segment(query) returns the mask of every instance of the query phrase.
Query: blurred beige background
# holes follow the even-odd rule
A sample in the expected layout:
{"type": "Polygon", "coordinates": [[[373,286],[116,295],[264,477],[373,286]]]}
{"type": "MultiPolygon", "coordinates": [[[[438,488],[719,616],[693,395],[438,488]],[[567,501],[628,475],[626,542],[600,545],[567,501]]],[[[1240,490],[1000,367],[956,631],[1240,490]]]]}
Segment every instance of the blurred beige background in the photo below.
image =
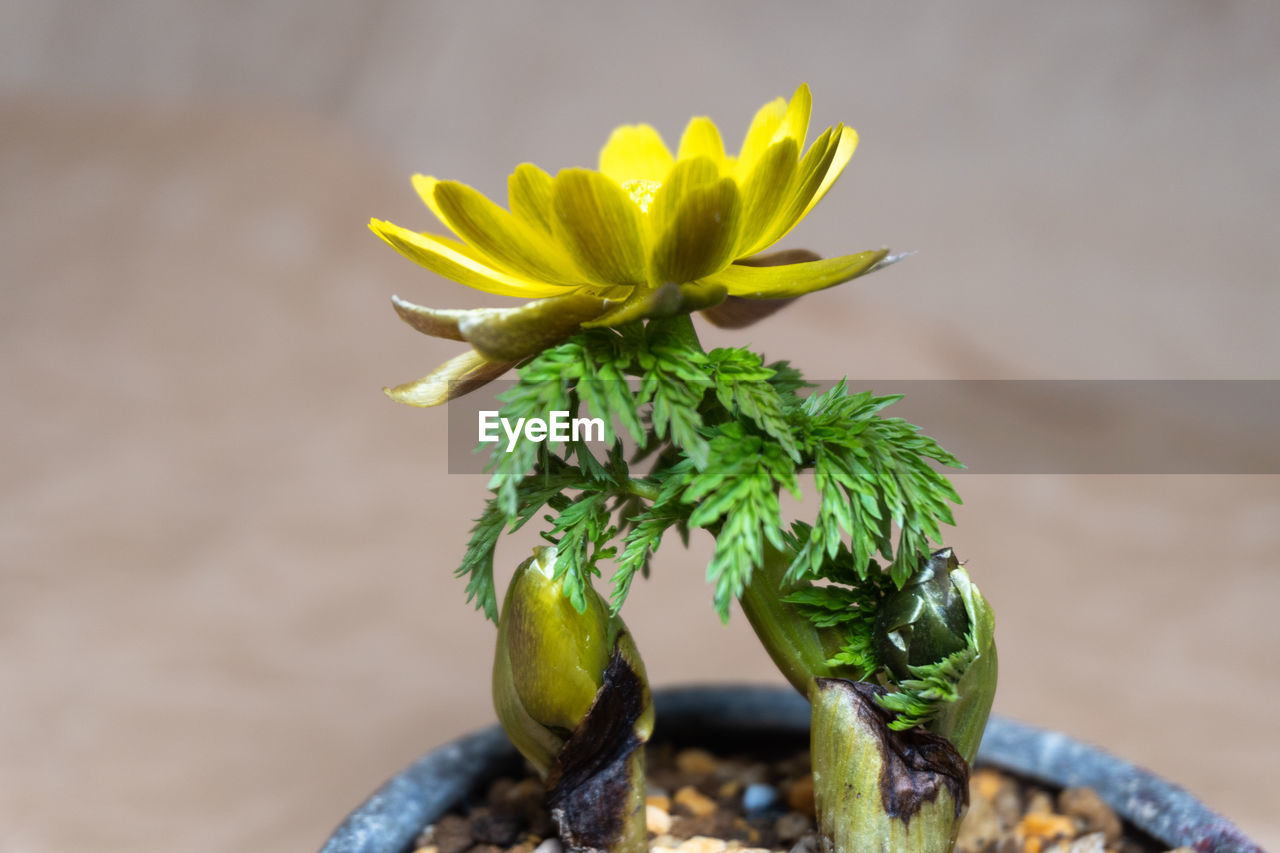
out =
{"type": "MultiPolygon", "coordinates": [[[[365,230],[369,216],[434,229],[408,183],[414,170],[461,179],[501,197],[514,164],[588,165],[615,124],[648,120],[672,140],[690,115],[711,114],[734,144],[756,107],[807,79],[815,94],[815,126],[850,122],[863,140],[842,181],[788,242],[831,254],[887,245],[920,253],[898,268],[805,300],[746,334],[707,333],[709,344],[748,340],[822,378],[1279,378],[1280,9],[1264,3],[1152,0],[1127,4],[871,3],[361,3],[8,0],[0,6],[0,407],[0,848],[13,851],[314,850],[332,826],[383,779],[426,749],[491,720],[486,681],[493,629],[467,607],[452,572],[484,493],[482,478],[445,474],[443,412],[395,407],[379,388],[424,374],[458,347],[414,334],[389,309],[392,292],[440,307],[469,305],[470,294],[403,261],[365,230]]],[[[1280,692],[1280,477],[963,476],[955,546],[998,610],[1002,674],[997,711],[1084,737],[1175,779],[1272,847],[1280,841],[1274,795],[1280,692]]],[[[719,626],[701,578],[709,543],[696,539],[689,553],[667,544],[651,581],[635,590],[627,613],[655,682],[779,681],[740,618],[719,626]]],[[[991,427],[1016,433],[1069,416],[1091,430],[1091,414],[1049,408],[991,427]]],[[[1170,421],[1168,429],[1211,442],[1237,442],[1231,428],[1170,421]]],[[[522,538],[500,555],[512,567],[528,545],[522,538]]]]}

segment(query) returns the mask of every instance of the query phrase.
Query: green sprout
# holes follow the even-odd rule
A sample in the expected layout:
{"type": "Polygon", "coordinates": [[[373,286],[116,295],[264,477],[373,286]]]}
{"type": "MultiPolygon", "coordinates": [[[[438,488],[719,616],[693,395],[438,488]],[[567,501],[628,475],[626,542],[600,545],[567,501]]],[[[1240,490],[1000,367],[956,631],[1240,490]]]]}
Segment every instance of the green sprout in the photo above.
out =
{"type": "Polygon", "coordinates": [[[848,128],[831,128],[801,157],[808,122],[809,91],[802,86],[790,102],[774,101],[757,115],[737,158],[728,157],[710,120],[693,120],[674,158],[651,127],[622,128],[605,148],[599,172],[567,170],[554,178],[529,165],[512,175],[510,213],[460,184],[419,176],[414,184],[461,243],[375,222],[375,230],[403,254],[470,287],[535,299],[511,309],[435,310],[396,300],[396,312],[419,332],[469,343],[474,348],[423,379],[387,390],[399,402],[431,406],[456,398],[515,366],[518,379],[501,397],[500,419],[512,424],[559,412],[599,419],[603,439],[521,440],[490,455],[490,495],[458,569],[470,601],[498,625],[492,692],[499,719],[514,743],[544,777],[562,839],[570,850],[637,851],[645,846],[643,753],[654,719],[643,664],[618,615],[637,576],[645,577],[665,537],[703,532],[716,542],[706,573],[715,612],[726,622],[735,600],[780,671],[811,703],[815,795],[824,851],[950,850],[967,804],[968,777],[994,695],[997,666],[991,609],[941,536],[960,498],[940,469],[960,462],[915,426],[885,412],[899,399],[837,385],[816,391],[793,366],[737,346],[704,350],[689,315],[696,310],[723,328],[739,328],[772,313],[796,296],[881,269],[899,258],[882,249],[826,260],[800,249],[759,255],[810,210],[842,169],[856,138],[848,128]],[[499,540],[537,518],[547,543],[517,569],[500,609],[493,568],[499,540]],[[784,523],[783,497],[801,497],[801,475],[810,475],[819,501],[811,518],[784,523]],[[595,589],[608,571],[608,601],[595,589]]]}
{"type": "Polygon", "coordinates": [[[625,626],[593,589],[587,591],[581,613],[564,595],[563,583],[553,575],[557,553],[555,547],[541,547],[514,572],[501,612],[493,673],[493,698],[498,717],[513,743],[543,777],[561,837],[573,849],[606,849],[629,853],[647,850],[644,814],[644,746],[653,730],[653,710],[643,664],[625,626]],[[624,791],[624,796],[600,797],[600,790],[624,791]]]}

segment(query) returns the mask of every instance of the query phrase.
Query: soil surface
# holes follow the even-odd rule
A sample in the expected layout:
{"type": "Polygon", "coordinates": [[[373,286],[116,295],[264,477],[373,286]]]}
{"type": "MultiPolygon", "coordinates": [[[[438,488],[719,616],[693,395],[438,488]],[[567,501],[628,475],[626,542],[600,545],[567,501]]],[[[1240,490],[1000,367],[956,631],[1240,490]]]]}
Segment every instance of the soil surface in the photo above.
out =
{"type": "MultiPolygon", "coordinates": [[[[768,761],[757,757],[719,756],[699,748],[678,749],[667,744],[648,747],[647,819],[651,853],[725,853],[730,850],[751,853],[820,853],[815,827],[813,781],[807,751],[768,761]]],[[[1051,791],[992,769],[979,766],[970,777],[970,807],[962,825],[956,850],[962,853],[1163,853],[1169,849],[1129,827],[1088,787],[1051,791]]],[[[416,853],[563,853],[550,817],[543,806],[543,784],[531,772],[523,778],[502,778],[424,831],[416,842],[416,853]]],[[[1193,853],[1189,848],[1178,848],[1171,853],[1193,853]]]]}

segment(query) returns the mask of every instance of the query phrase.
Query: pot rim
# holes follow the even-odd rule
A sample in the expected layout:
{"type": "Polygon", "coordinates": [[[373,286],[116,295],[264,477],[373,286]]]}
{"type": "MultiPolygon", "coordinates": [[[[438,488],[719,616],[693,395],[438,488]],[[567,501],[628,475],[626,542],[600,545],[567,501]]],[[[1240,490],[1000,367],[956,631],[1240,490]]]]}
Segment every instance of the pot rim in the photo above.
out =
{"type": "MultiPolygon", "coordinates": [[[[1056,787],[1090,786],[1126,821],[1169,847],[1186,846],[1205,853],[1265,853],[1236,827],[1183,789],[1127,761],[1063,734],[991,715],[978,755],[978,761],[1056,787]]],[[[435,748],[386,782],[338,826],[320,853],[403,853],[424,827],[464,799],[483,779],[520,768],[522,760],[500,727],[495,725],[435,748]]],[[[654,737],[661,738],[666,729],[715,731],[719,735],[764,730],[801,734],[809,728],[809,704],[802,696],[788,687],[741,685],[699,685],[658,689],[653,693],[658,722],[654,737]]]]}

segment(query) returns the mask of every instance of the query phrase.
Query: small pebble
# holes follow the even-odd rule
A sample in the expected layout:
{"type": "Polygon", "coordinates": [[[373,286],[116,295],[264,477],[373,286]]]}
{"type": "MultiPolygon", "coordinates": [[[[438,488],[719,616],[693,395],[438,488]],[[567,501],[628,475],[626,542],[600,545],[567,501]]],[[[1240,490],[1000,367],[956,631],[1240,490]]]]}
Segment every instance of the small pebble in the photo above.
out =
{"type": "Polygon", "coordinates": [[[743,793],[742,799],[743,809],[748,817],[753,817],[761,815],[774,808],[778,803],[779,799],[777,790],[772,785],[758,783],[748,785],[743,793]]]}
{"type": "Polygon", "coordinates": [[[995,794],[992,800],[992,805],[999,819],[1003,830],[1011,830],[1019,821],[1023,813],[1020,788],[1011,778],[1001,776],[1002,781],[997,785],[995,794]]]}
{"type": "Polygon", "coordinates": [[[980,768],[973,771],[970,777],[970,786],[973,797],[989,800],[995,799],[1005,777],[998,772],[987,768],[980,768]]]}
{"type": "Polygon", "coordinates": [[[1058,808],[1063,814],[1076,818],[1081,822],[1086,833],[1102,832],[1108,844],[1113,844],[1120,839],[1123,829],[1120,819],[1092,788],[1066,788],[1058,795],[1058,808]]]}
{"type": "Polygon", "coordinates": [[[730,812],[722,812],[731,816],[728,830],[724,833],[727,838],[740,842],[759,843],[761,833],[748,823],[746,819],[730,812]]]}
{"type": "Polygon", "coordinates": [[[742,790],[743,786],[741,781],[736,779],[730,779],[720,785],[716,792],[719,799],[727,801],[735,799],[742,790]]]}
{"type": "Polygon", "coordinates": [[[805,834],[791,848],[789,853],[818,853],[821,847],[819,839],[816,832],[805,834]]]}
{"type": "Polygon", "coordinates": [[[694,748],[682,750],[676,755],[675,762],[678,770],[689,775],[698,776],[714,774],[718,765],[718,761],[714,755],[705,750],[694,748]]]}
{"type": "Polygon", "coordinates": [[[793,842],[800,838],[813,829],[813,823],[806,815],[795,812],[790,812],[778,818],[774,824],[774,831],[780,841],[787,843],[793,842]]]}
{"type": "Polygon", "coordinates": [[[676,849],[680,853],[720,853],[726,849],[727,843],[722,839],[703,836],[695,836],[681,843],[676,849]]]}
{"type": "Polygon", "coordinates": [[[688,814],[695,817],[705,816],[713,813],[718,809],[715,801],[704,795],[692,786],[686,786],[675,792],[674,803],[678,810],[682,809],[688,814]]]}
{"type": "Polygon", "coordinates": [[[673,820],[671,833],[674,837],[684,840],[699,836],[724,838],[727,834],[728,820],[721,820],[719,811],[699,816],[682,815],[673,820]]]}
{"type": "Polygon", "coordinates": [[[514,843],[519,836],[523,821],[516,817],[494,814],[489,808],[479,808],[472,812],[469,826],[472,837],[477,841],[505,848],[514,843]]]}
{"type": "Polygon", "coordinates": [[[1075,826],[1072,819],[1064,815],[1029,810],[1019,823],[1016,830],[1017,836],[1023,839],[1026,853],[1041,853],[1047,842],[1073,838],[1075,834],[1075,826]]]}
{"type": "Polygon", "coordinates": [[[1029,794],[1024,811],[1027,814],[1049,814],[1053,813],[1053,801],[1051,796],[1046,792],[1042,790],[1034,790],[1029,794]]]}
{"type": "Polygon", "coordinates": [[[670,814],[666,811],[654,805],[646,805],[646,823],[647,831],[655,835],[663,835],[669,832],[671,828],[672,820],[670,814]]]}
{"type": "Polygon", "coordinates": [[[435,825],[424,832],[423,843],[437,848],[438,853],[461,853],[471,847],[474,842],[469,823],[465,818],[455,815],[444,815],[435,825]]]}
{"type": "Polygon", "coordinates": [[[651,794],[646,797],[646,805],[655,807],[665,812],[671,813],[671,799],[664,793],[662,794],[651,794]]]}
{"type": "Polygon", "coordinates": [[[814,783],[812,773],[799,778],[787,791],[786,800],[789,807],[794,811],[812,817],[816,815],[814,792],[814,783]]]}
{"type": "Polygon", "coordinates": [[[544,785],[535,778],[526,778],[506,789],[498,802],[493,804],[497,808],[523,814],[527,812],[531,804],[535,808],[540,808],[544,794],[544,785]]]}
{"type": "Polygon", "coordinates": [[[548,838],[540,843],[534,850],[533,853],[563,853],[563,848],[561,842],[556,838],[548,838]]]}
{"type": "Polygon", "coordinates": [[[1105,840],[1104,834],[1100,832],[1095,832],[1075,838],[1066,849],[1066,853],[1106,853],[1105,840]]]}
{"type": "Polygon", "coordinates": [[[517,784],[515,780],[507,777],[501,777],[493,782],[489,787],[486,798],[489,805],[496,806],[500,804],[506,797],[511,789],[517,784]]]}
{"type": "Polygon", "coordinates": [[[991,799],[980,794],[980,780],[971,778],[970,785],[971,789],[970,808],[962,820],[957,840],[957,847],[961,850],[984,850],[1001,836],[1003,827],[999,816],[991,799]]]}

